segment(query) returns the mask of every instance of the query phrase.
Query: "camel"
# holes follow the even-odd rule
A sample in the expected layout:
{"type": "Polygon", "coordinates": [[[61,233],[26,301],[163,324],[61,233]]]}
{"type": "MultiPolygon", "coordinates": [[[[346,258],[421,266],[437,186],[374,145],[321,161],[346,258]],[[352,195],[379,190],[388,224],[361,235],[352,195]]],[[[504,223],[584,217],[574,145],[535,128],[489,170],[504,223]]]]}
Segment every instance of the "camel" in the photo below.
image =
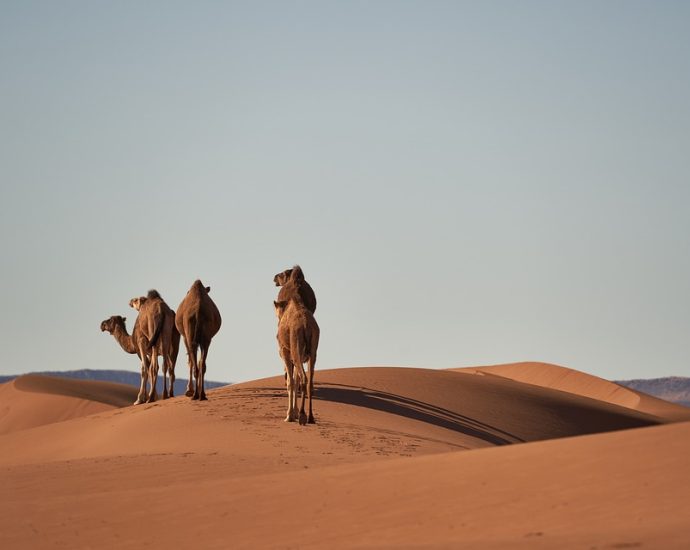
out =
{"type": "Polygon", "coordinates": [[[136,403],[151,402],[157,399],[156,385],[158,373],[158,355],[163,355],[160,339],[165,327],[166,313],[167,306],[158,293],[153,289],[149,294],[149,298],[142,304],[136,321],[134,335],[137,328],[141,337],[132,339],[138,350],[137,354],[142,362],[142,373],[140,391],[136,403]],[[147,379],[151,384],[150,392],[146,392],[147,379]]]}
{"type": "Polygon", "coordinates": [[[320,334],[320,329],[311,311],[304,304],[292,281],[283,286],[290,292],[290,300],[273,301],[278,319],[278,329],[277,336],[279,353],[285,365],[285,375],[288,394],[288,406],[285,422],[292,422],[298,419],[300,425],[315,423],[312,408],[312,402],[314,387],[314,372],[318,345],[320,334]],[[301,403],[298,416],[297,411],[297,391],[298,387],[301,393],[301,403]],[[309,400],[308,417],[305,413],[305,392],[309,400]],[[308,362],[308,371],[306,374],[303,365],[308,362]]]}
{"type": "MultiPolygon", "coordinates": [[[[175,367],[179,350],[180,335],[175,326],[175,312],[168,307],[163,300],[165,315],[165,322],[163,330],[161,334],[161,349],[163,357],[163,373],[164,377],[163,392],[163,399],[174,396],[175,367]],[[170,390],[168,393],[168,378],[170,382],[170,390]]],[[[139,312],[144,303],[149,299],[162,299],[156,291],[153,290],[146,296],[135,297],[130,300],[129,305],[139,312]]],[[[191,374],[188,382],[186,394],[190,396],[192,392],[191,374]]]]}
{"type": "MultiPolygon", "coordinates": [[[[147,385],[149,374],[149,368],[150,356],[148,352],[150,346],[148,341],[141,331],[136,321],[131,335],[127,333],[126,324],[126,318],[118,315],[115,315],[103,321],[100,326],[102,332],[108,331],[116,340],[125,352],[138,355],[142,363],[141,372],[141,384],[140,389],[135,405],[143,403],[147,393],[147,385]],[[142,357],[142,350],[144,350],[142,357]]],[[[152,385],[152,392],[155,392],[155,385],[152,385]]]]}
{"type": "Polygon", "coordinates": [[[196,280],[192,285],[178,307],[175,323],[177,329],[182,336],[187,350],[190,373],[194,372],[195,388],[191,399],[207,400],[204,383],[207,364],[207,354],[212,339],[221,327],[221,317],[217,307],[209,295],[210,287],[204,287],[200,280],[196,280]],[[201,357],[196,357],[199,350],[201,357]]]}
{"type": "Polygon", "coordinates": [[[312,288],[305,279],[302,269],[299,265],[295,265],[292,269],[288,269],[275,275],[273,280],[276,286],[282,287],[278,294],[277,301],[289,301],[291,292],[298,292],[302,302],[313,315],[317,304],[315,294],[312,288]],[[286,286],[289,281],[293,281],[296,284],[293,286],[286,286]]]}

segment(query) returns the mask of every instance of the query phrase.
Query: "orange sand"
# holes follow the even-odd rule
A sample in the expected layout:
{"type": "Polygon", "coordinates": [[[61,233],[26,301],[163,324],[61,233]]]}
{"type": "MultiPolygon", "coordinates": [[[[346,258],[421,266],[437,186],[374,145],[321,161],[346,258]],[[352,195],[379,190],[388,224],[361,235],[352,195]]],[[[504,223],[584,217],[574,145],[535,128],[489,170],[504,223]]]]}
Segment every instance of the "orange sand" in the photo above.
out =
{"type": "MultiPolygon", "coordinates": [[[[530,384],[505,377],[420,369],[358,368],[317,372],[316,426],[284,424],[286,398],[282,376],[211,390],[208,402],[193,402],[184,396],[143,406],[106,410],[60,422],[9,431],[0,437],[0,548],[98,547],[303,548],[686,548],[690,542],[690,474],[690,421],[690,410],[674,409],[665,417],[663,410],[620,406],[616,392],[601,395],[602,399],[550,387],[559,370],[542,366],[543,378],[530,374],[530,384]]],[[[16,405],[22,395],[32,402],[35,414],[46,418],[47,397],[72,401],[73,396],[13,390],[16,405]]]]}

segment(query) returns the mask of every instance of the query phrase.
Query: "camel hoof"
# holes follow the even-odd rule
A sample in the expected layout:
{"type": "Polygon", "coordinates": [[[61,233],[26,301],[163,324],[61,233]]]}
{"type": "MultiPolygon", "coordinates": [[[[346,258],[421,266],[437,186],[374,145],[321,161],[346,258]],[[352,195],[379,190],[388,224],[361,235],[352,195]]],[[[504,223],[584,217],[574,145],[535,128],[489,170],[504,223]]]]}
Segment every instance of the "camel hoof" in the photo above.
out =
{"type": "Polygon", "coordinates": [[[310,415],[308,421],[309,424],[315,424],[315,420],[313,416],[314,415],[310,415]]]}
{"type": "Polygon", "coordinates": [[[187,389],[184,396],[191,397],[194,395],[194,392],[195,391],[187,389]]]}
{"type": "Polygon", "coordinates": [[[198,395],[194,394],[192,394],[191,399],[192,400],[197,400],[199,399],[198,395]]]}
{"type": "Polygon", "coordinates": [[[307,418],[306,414],[302,413],[300,413],[299,418],[299,424],[302,425],[306,425],[307,423],[307,418]]]}
{"type": "Polygon", "coordinates": [[[284,422],[293,422],[296,420],[290,415],[288,415],[284,420],[284,422]]]}
{"type": "Polygon", "coordinates": [[[198,399],[203,401],[208,400],[205,394],[202,394],[200,398],[198,399]]]}
{"type": "Polygon", "coordinates": [[[138,399],[132,404],[134,405],[138,405],[144,403],[144,401],[140,399],[138,399]]]}

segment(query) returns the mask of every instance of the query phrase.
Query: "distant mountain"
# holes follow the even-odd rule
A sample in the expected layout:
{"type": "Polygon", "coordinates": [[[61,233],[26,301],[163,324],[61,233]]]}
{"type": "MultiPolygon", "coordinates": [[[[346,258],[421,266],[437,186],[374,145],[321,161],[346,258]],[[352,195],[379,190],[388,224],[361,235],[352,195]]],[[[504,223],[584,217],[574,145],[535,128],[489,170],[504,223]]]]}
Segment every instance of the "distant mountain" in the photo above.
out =
{"type": "MultiPolygon", "coordinates": [[[[141,378],[139,373],[121,370],[104,370],[82,369],[83,370],[65,371],[50,371],[34,372],[30,374],[38,374],[51,376],[87,380],[115,382],[139,387],[141,378]]],[[[175,395],[184,395],[187,383],[187,379],[176,378],[174,386],[175,395]]],[[[228,385],[228,383],[211,381],[205,380],[205,388],[210,389],[222,386],[228,385]]],[[[11,376],[0,376],[0,383],[11,381],[21,375],[13,375],[11,376]]],[[[160,372],[159,373],[157,388],[159,393],[162,393],[162,376],[160,372]]]]}
{"type": "Polygon", "coordinates": [[[634,390],[642,392],[671,402],[690,407],[690,378],[674,376],[651,379],[640,379],[616,381],[616,383],[634,390]]]}

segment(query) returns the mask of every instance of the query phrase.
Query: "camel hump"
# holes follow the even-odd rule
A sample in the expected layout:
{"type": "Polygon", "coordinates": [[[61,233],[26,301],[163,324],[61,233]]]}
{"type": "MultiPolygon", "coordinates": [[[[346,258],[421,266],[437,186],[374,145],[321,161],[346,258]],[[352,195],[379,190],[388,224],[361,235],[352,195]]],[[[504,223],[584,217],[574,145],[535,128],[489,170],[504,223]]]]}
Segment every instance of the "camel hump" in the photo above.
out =
{"type": "Polygon", "coordinates": [[[303,282],[305,280],[303,272],[300,266],[299,265],[295,265],[292,269],[291,271],[290,278],[291,281],[299,282],[303,282]]]}
{"type": "Polygon", "coordinates": [[[162,298],[158,291],[154,289],[152,289],[148,291],[147,296],[148,299],[162,299],[162,298]]]}
{"type": "Polygon", "coordinates": [[[210,287],[205,287],[201,281],[202,280],[196,279],[198,280],[195,280],[190,289],[190,291],[194,290],[192,291],[199,293],[200,295],[207,294],[210,292],[210,287]]]}

